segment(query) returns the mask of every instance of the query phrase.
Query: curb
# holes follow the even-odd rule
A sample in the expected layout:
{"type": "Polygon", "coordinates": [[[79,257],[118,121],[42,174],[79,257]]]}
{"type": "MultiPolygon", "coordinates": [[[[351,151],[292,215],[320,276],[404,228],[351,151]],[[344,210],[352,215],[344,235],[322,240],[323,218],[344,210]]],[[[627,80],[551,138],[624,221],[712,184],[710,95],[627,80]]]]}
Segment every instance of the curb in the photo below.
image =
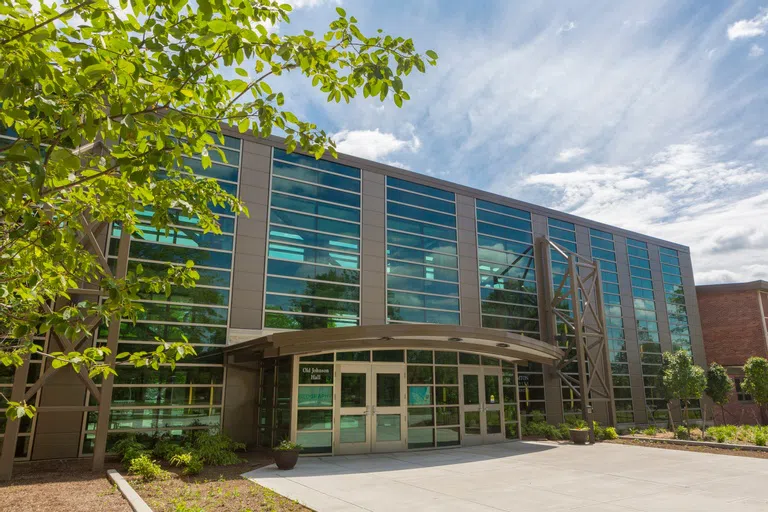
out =
{"type": "Polygon", "coordinates": [[[117,486],[123,496],[128,502],[133,512],[152,512],[152,510],[124,478],[120,473],[113,469],[107,470],[107,478],[117,486]]]}
{"type": "Polygon", "coordinates": [[[646,441],[655,443],[692,446],[700,446],[725,449],[747,451],[768,452],[768,447],[757,446],[753,445],[744,445],[734,444],[703,441],[699,441],[672,439],[662,439],[646,437],[623,436],[619,436],[619,439],[626,440],[646,441]]]}

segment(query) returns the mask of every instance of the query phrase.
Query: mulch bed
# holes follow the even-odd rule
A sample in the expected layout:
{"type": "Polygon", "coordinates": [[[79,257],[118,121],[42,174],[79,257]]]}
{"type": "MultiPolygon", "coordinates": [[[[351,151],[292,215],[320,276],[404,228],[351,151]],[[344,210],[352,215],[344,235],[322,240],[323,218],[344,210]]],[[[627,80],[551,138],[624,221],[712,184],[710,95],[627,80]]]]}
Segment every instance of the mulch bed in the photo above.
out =
{"type": "Polygon", "coordinates": [[[118,489],[106,478],[106,469],[117,469],[155,512],[228,512],[263,511],[312,512],[308,508],[241,477],[243,473],[272,463],[272,459],[265,453],[255,452],[242,455],[248,462],[231,466],[205,467],[201,473],[193,477],[182,476],[178,468],[163,466],[170,473],[168,479],[144,483],[140,477],[129,475],[124,467],[117,461],[107,462],[103,473],[92,473],[89,458],[15,463],[12,481],[0,483],[0,510],[10,509],[28,512],[131,512],[131,508],[118,489]]]}
{"type": "Polygon", "coordinates": [[[242,455],[248,462],[231,466],[205,467],[199,475],[189,477],[181,475],[179,469],[174,467],[164,467],[171,473],[169,479],[144,482],[138,477],[122,473],[136,491],[155,512],[195,512],[202,511],[211,512],[278,511],[305,512],[309,509],[268,489],[242,478],[241,474],[272,463],[271,457],[264,453],[255,452],[242,455]]]}
{"type": "MultiPolygon", "coordinates": [[[[95,473],[91,471],[91,459],[71,459],[15,463],[12,480],[8,482],[0,482],[0,510],[15,510],[27,512],[49,511],[84,512],[132,512],[128,503],[106,477],[106,472],[95,473]]],[[[119,464],[106,464],[107,468],[119,468],[119,464]]]]}
{"type": "Polygon", "coordinates": [[[736,449],[729,449],[704,446],[699,446],[681,445],[666,443],[662,443],[644,440],[639,439],[624,439],[603,441],[608,443],[623,444],[673,450],[689,451],[707,453],[736,456],[768,459],[768,452],[740,450],[736,449]]]}

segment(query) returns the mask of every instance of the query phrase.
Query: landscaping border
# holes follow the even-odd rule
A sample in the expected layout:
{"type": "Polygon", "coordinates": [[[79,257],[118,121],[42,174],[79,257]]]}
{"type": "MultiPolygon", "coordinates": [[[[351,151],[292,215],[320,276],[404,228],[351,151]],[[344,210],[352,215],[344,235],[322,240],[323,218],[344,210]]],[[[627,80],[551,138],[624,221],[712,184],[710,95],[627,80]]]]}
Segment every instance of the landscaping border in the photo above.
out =
{"type": "Polygon", "coordinates": [[[667,444],[691,446],[702,446],[706,447],[726,449],[747,451],[768,452],[768,447],[757,446],[753,445],[746,445],[714,442],[708,441],[700,441],[643,437],[627,435],[621,435],[618,439],[627,440],[645,441],[663,444],[667,444]]]}
{"type": "Polygon", "coordinates": [[[152,512],[152,510],[147,504],[124,478],[119,472],[113,469],[109,469],[107,472],[108,479],[114,483],[120,491],[123,496],[128,502],[133,512],[152,512]]]}

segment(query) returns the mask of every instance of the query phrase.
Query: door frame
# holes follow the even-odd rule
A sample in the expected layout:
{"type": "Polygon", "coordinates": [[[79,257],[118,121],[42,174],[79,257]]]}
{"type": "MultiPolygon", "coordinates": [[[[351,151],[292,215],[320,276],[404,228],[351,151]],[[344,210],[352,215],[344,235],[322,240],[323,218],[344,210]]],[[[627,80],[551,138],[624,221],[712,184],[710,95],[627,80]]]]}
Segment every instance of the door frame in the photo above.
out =
{"type": "Polygon", "coordinates": [[[336,363],[334,370],[334,392],[333,423],[335,427],[333,433],[333,454],[338,455],[361,454],[370,453],[372,428],[371,424],[372,414],[372,387],[373,389],[371,363],[352,363],[336,363]],[[365,402],[365,407],[341,407],[342,381],[343,373],[352,374],[364,374],[366,379],[365,402]],[[365,431],[365,441],[356,443],[341,443],[341,416],[363,416],[366,422],[365,431]]]}
{"type": "Polygon", "coordinates": [[[370,375],[371,385],[371,399],[372,411],[370,423],[371,429],[371,453],[407,451],[407,395],[406,364],[378,363],[370,363],[371,371],[370,375]],[[379,407],[376,402],[377,398],[377,374],[400,374],[400,381],[399,406],[389,406],[379,407]],[[376,438],[377,432],[377,420],[379,414],[396,414],[400,416],[400,441],[387,441],[377,442],[376,438]]]}
{"type": "Polygon", "coordinates": [[[459,367],[459,392],[461,436],[461,446],[471,446],[505,441],[504,409],[502,376],[502,368],[494,366],[467,365],[459,367]],[[476,375],[478,380],[479,405],[466,405],[464,401],[465,394],[464,383],[464,375],[476,375]],[[485,375],[496,375],[498,379],[497,401],[493,404],[486,403],[485,396],[485,375]],[[479,412],[480,420],[480,435],[466,435],[465,412],[479,412]],[[501,429],[500,433],[494,434],[488,434],[487,426],[487,412],[498,411],[501,429]]]}

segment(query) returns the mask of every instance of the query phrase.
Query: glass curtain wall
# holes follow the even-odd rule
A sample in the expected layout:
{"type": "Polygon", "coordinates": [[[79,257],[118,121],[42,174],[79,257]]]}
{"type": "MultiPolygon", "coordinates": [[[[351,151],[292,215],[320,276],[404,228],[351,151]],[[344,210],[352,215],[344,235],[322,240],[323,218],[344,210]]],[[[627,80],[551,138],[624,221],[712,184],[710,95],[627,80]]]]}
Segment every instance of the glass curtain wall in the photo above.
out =
{"type": "MultiPolygon", "coordinates": [[[[686,303],[685,299],[678,250],[660,247],[659,252],[667,313],[673,351],[683,350],[692,356],[691,342],[686,303]]],[[[701,419],[700,401],[692,401],[689,407],[688,412],[690,419],[701,419]]]]}
{"type": "Polygon", "coordinates": [[[360,300],[360,256],[361,188],[360,169],[284,151],[276,148],[273,153],[269,222],[269,231],[264,328],[289,329],[303,329],[354,326],[359,324],[360,300]]]}
{"type": "MultiPolygon", "coordinates": [[[[222,207],[212,207],[219,214],[222,234],[205,233],[198,227],[197,220],[173,211],[174,220],[169,231],[158,230],[149,225],[151,211],[137,212],[142,220],[141,231],[133,234],[131,240],[128,269],[134,272],[140,264],[145,275],[165,273],[169,263],[184,264],[188,259],[193,261],[201,277],[194,288],[174,288],[168,297],[163,293],[142,293],[138,299],[144,309],[136,323],[122,322],[120,327],[118,351],[151,351],[157,346],[156,337],[173,342],[187,338],[198,354],[186,358],[173,369],[162,365],[158,371],[146,368],[122,368],[115,379],[109,425],[108,447],[127,432],[149,437],[160,434],[178,438],[189,430],[220,426],[224,378],[222,347],[226,345],[235,229],[235,218],[222,207]]],[[[185,158],[184,164],[194,170],[194,175],[183,171],[182,176],[190,179],[215,178],[224,190],[237,195],[239,175],[241,139],[227,137],[219,147],[226,158],[213,149],[209,154],[214,162],[210,168],[204,170],[198,156],[185,158]]],[[[86,413],[82,453],[92,453],[98,413],[86,413]]],[[[112,225],[107,259],[114,271],[116,265],[121,227],[118,223],[112,225]]],[[[101,325],[96,334],[96,344],[106,344],[108,327],[101,325]]],[[[96,405],[95,400],[89,396],[89,405],[96,405]]]]}
{"type": "Polygon", "coordinates": [[[646,405],[651,421],[662,420],[668,417],[666,402],[659,392],[659,378],[662,360],[652,275],[648,248],[647,243],[627,238],[628,260],[632,286],[633,303],[637,327],[637,335],[640,351],[642,367],[642,374],[646,396],[646,405]]]}
{"type": "Polygon", "coordinates": [[[533,239],[530,213],[521,210],[484,201],[477,199],[476,204],[477,233],[482,321],[483,327],[493,328],[516,332],[539,339],[540,335],[538,315],[538,307],[533,239]]]}
{"type": "Polygon", "coordinates": [[[611,369],[614,392],[614,399],[617,423],[634,423],[634,418],[630,380],[630,375],[621,305],[620,291],[613,234],[595,229],[590,229],[590,242],[592,258],[598,261],[601,275],[603,296],[605,311],[611,369]]]}
{"type": "MultiPolygon", "coordinates": [[[[548,217],[548,237],[568,253],[577,254],[575,224],[548,217]]],[[[561,392],[564,417],[580,417],[581,411],[580,399],[572,389],[561,382],[561,392]]],[[[552,283],[553,288],[557,289],[564,276],[568,274],[568,260],[557,251],[550,248],[552,283]]],[[[557,318],[556,325],[558,343],[561,348],[565,348],[566,340],[571,341],[574,335],[573,330],[557,318]]],[[[556,307],[567,315],[573,317],[573,306],[569,297],[563,301],[556,307]]],[[[578,382],[578,366],[573,363],[563,369],[563,373],[570,375],[578,382]]],[[[570,279],[568,278],[562,290],[566,294],[570,293],[570,279]]],[[[575,350],[574,346],[571,350],[575,350]]]]}
{"type": "Polygon", "coordinates": [[[387,237],[387,323],[415,323],[460,324],[456,206],[454,193],[387,176],[386,183],[387,237]]]}
{"type": "MultiPolygon", "coordinates": [[[[476,204],[476,217],[479,275],[482,321],[483,327],[507,330],[540,339],[540,333],[534,247],[530,212],[477,199],[476,204]]],[[[537,362],[519,367],[519,396],[522,417],[527,419],[535,415],[543,417],[546,413],[544,388],[543,369],[537,362]]],[[[507,370],[503,380],[508,383],[512,375],[507,370]]],[[[505,415],[513,411],[505,406],[505,415]]],[[[517,423],[509,417],[509,426],[517,423]]],[[[511,435],[508,427],[507,436],[511,435]]]]}

